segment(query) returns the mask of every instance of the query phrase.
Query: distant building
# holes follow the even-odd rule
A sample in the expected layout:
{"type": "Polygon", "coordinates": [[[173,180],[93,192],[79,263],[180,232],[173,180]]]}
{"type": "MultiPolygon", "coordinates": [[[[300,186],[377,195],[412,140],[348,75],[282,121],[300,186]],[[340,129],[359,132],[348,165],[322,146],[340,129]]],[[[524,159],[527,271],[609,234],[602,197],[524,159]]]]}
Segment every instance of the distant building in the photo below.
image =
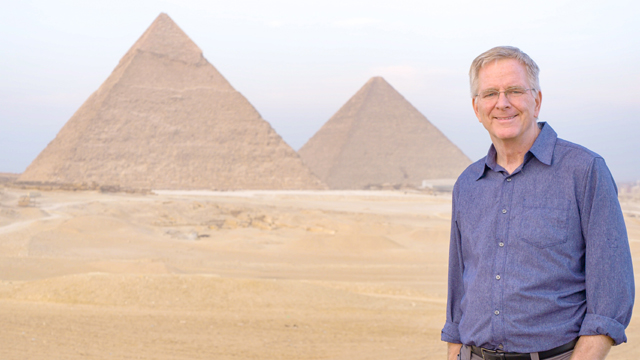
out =
{"type": "Polygon", "coordinates": [[[166,14],[160,14],[147,30],[124,56],[118,65],[97,91],[93,93],[68,121],[55,138],[38,156],[17,181],[24,183],[80,184],[87,183],[123,188],[172,189],[212,189],[225,190],[248,189],[320,189],[325,187],[302,162],[297,153],[287,145],[246,99],[204,58],[200,49],[166,14]]]}
{"type": "Polygon", "coordinates": [[[373,77],[336,113],[321,128],[299,151],[300,156],[316,175],[332,189],[351,189],[401,187],[450,187],[461,172],[471,163],[470,159],[423,115],[381,77],[373,77]],[[434,182],[429,180],[449,180],[434,182]]]}

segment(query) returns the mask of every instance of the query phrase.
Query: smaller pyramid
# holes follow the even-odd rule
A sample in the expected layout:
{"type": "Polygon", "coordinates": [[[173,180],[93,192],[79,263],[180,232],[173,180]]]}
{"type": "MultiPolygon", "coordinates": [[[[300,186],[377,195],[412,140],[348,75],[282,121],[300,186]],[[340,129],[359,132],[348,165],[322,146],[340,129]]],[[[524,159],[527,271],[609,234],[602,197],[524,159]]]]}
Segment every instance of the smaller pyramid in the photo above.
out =
{"type": "Polygon", "coordinates": [[[336,113],[321,128],[298,152],[303,160],[320,179],[333,189],[358,189],[387,186],[420,187],[424,179],[455,179],[471,163],[470,159],[425,117],[389,84],[381,77],[373,77],[336,113]]]}
{"type": "Polygon", "coordinates": [[[18,179],[22,183],[116,185],[124,188],[143,189],[206,189],[229,190],[256,189],[321,189],[325,187],[303,163],[299,156],[271,127],[241,93],[235,90],[225,78],[204,58],[201,49],[165,14],[160,14],[140,38],[123,57],[112,73],[67,122],[54,139],[38,156],[18,179]]]}

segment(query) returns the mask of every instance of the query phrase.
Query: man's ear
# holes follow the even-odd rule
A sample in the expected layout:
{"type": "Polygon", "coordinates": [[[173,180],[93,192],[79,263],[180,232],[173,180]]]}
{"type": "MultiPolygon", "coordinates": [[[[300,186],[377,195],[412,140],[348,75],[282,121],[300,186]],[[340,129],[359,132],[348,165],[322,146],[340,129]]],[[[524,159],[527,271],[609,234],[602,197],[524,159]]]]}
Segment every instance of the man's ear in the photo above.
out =
{"type": "Polygon", "coordinates": [[[536,105],[535,107],[534,118],[536,119],[538,118],[541,106],[542,98],[542,94],[540,90],[539,90],[535,92],[537,93],[537,94],[535,98],[536,105]]]}
{"type": "Polygon", "coordinates": [[[476,101],[477,97],[473,97],[472,100],[472,106],[474,110],[475,114],[478,119],[479,122],[482,122],[480,116],[479,117],[478,105],[476,101]]]}

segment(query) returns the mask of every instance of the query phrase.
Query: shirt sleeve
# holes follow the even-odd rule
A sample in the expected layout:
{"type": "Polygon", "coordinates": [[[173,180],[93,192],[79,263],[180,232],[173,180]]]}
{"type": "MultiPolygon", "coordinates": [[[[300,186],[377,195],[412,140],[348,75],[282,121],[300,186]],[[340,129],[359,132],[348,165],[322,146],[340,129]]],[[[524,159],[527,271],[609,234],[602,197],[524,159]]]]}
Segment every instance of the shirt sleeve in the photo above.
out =
{"type": "Polygon", "coordinates": [[[578,335],[606,335],[612,338],[616,345],[626,341],[625,329],[630,322],[634,300],[634,276],[628,239],[625,225],[617,194],[615,183],[603,159],[595,158],[591,163],[585,177],[585,186],[583,204],[581,208],[581,225],[586,247],[585,267],[587,312],[578,335]]]}
{"type": "Polygon", "coordinates": [[[463,278],[463,269],[461,242],[461,237],[458,225],[458,216],[456,207],[457,191],[457,183],[453,192],[449,257],[448,284],[448,295],[446,315],[446,322],[441,334],[441,340],[452,343],[461,343],[459,330],[458,326],[462,317],[461,302],[464,293],[463,278]]]}

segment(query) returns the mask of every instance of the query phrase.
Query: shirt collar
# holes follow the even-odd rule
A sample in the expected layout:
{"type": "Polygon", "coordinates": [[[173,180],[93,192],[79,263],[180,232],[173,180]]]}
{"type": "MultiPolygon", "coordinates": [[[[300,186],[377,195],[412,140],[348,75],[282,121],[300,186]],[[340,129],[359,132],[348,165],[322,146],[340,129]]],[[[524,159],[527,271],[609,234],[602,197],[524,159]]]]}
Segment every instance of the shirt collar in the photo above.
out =
{"type": "MultiPolygon", "coordinates": [[[[557,133],[545,122],[539,122],[538,125],[541,131],[528,152],[536,158],[542,163],[546,165],[551,165],[556,142],[557,140],[557,133]]],[[[487,169],[495,169],[497,165],[496,157],[497,153],[493,144],[492,143],[485,159],[485,163],[478,175],[476,181],[483,177],[487,169]]]]}
{"type": "Polygon", "coordinates": [[[541,130],[540,133],[529,151],[534,156],[542,163],[546,165],[551,165],[554,151],[557,139],[557,133],[545,122],[539,122],[538,125],[541,130]]]}

